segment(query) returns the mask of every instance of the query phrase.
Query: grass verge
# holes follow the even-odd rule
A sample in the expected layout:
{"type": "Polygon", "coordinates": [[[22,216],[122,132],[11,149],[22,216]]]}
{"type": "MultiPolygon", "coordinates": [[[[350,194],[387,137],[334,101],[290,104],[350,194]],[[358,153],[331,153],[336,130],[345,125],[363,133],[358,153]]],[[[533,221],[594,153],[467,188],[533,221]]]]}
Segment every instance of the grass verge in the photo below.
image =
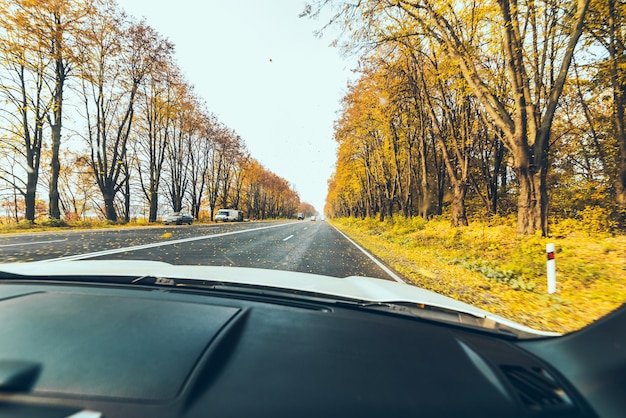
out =
{"type": "Polygon", "coordinates": [[[491,223],[477,221],[464,228],[452,228],[447,220],[424,220],[420,218],[405,219],[396,217],[382,222],[371,219],[360,220],[349,218],[328,220],[335,226],[418,286],[448,296],[537,329],[561,332],[572,332],[609,313],[626,301],[626,236],[585,232],[584,224],[573,228],[569,222],[567,231],[558,231],[558,237],[546,238],[538,236],[517,236],[513,222],[504,218],[491,223]],[[556,245],[557,293],[547,294],[545,249],[548,242],[556,245]]]}
{"type": "Polygon", "coordinates": [[[93,229],[112,228],[133,227],[155,225],[160,225],[155,223],[151,224],[146,220],[140,219],[131,221],[127,223],[118,222],[117,223],[99,219],[87,220],[72,220],[42,219],[35,222],[24,220],[17,222],[0,222],[0,234],[38,232],[83,229],[93,229]]]}

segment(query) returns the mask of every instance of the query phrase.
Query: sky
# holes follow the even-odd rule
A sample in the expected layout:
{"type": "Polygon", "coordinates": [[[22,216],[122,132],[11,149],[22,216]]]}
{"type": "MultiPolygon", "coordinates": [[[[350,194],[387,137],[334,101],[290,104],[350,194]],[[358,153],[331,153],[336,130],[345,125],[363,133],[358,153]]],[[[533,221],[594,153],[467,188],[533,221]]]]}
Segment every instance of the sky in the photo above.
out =
{"type": "Polygon", "coordinates": [[[348,81],[354,77],[355,58],[343,57],[338,49],[330,46],[334,38],[330,32],[318,39],[313,32],[322,28],[326,21],[299,17],[306,2],[297,0],[117,0],[121,8],[138,19],[144,17],[149,25],[175,44],[177,62],[189,82],[219,120],[242,137],[252,157],[261,162],[265,168],[286,179],[299,194],[302,201],[310,203],[322,214],[327,192],[327,182],[335,168],[336,144],[333,138],[333,123],[338,119],[342,97],[346,94],[348,81]]]}

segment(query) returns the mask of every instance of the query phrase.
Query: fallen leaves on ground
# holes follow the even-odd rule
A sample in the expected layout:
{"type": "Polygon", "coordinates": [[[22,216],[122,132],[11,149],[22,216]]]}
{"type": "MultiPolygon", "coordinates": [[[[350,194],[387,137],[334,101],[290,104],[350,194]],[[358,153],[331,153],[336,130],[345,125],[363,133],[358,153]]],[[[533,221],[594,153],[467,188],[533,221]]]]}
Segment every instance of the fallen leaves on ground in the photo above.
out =
{"type": "Polygon", "coordinates": [[[395,218],[381,223],[372,219],[356,220],[351,218],[332,220],[334,225],[397,271],[420,287],[454,298],[536,329],[567,333],[579,329],[614,310],[626,301],[626,235],[590,234],[580,231],[563,237],[553,238],[517,236],[513,225],[489,225],[477,223],[465,228],[452,228],[447,221],[414,222],[395,218]],[[547,294],[545,244],[549,242],[556,245],[557,293],[547,294]]]}

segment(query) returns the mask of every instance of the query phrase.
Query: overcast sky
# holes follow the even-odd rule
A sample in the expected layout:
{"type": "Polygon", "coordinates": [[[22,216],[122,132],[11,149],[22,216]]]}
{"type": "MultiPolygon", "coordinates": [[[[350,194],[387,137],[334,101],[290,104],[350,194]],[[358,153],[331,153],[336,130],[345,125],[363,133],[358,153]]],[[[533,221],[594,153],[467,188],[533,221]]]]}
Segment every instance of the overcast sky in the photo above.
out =
{"type": "Polygon", "coordinates": [[[269,170],[284,178],[293,185],[303,201],[311,203],[321,214],[327,191],[327,182],[334,168],[336,147],[333,137],[333,123],[338,117],[341,98],[345,95],[348,80],[353,76],[354,59],[344,59],[337,49],[329,46],[333,38],[329,33],[320,39],[312,33],[322,27],[325,21],[298,17],[306,2],[296,0],[119,0],[120,7],[137,18],[145,17],[150,25],[175,44],[178,64],[189,81],[219,119],[243,138],[251,154],[269,170]]]}

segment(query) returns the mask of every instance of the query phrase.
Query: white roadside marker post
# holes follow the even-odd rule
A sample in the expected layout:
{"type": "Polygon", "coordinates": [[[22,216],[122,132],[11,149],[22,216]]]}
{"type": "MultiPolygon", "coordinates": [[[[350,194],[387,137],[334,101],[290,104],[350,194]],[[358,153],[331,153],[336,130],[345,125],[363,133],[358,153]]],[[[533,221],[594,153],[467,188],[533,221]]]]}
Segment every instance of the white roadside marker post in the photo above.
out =
{"type": "Polygon", "coordinates": [[[555,252],[554,244],[546,244],[547,262],[547,270],[548,292],[550,294],[556,293],[556,272],[555,259],[554,250],[555,252]]]}

